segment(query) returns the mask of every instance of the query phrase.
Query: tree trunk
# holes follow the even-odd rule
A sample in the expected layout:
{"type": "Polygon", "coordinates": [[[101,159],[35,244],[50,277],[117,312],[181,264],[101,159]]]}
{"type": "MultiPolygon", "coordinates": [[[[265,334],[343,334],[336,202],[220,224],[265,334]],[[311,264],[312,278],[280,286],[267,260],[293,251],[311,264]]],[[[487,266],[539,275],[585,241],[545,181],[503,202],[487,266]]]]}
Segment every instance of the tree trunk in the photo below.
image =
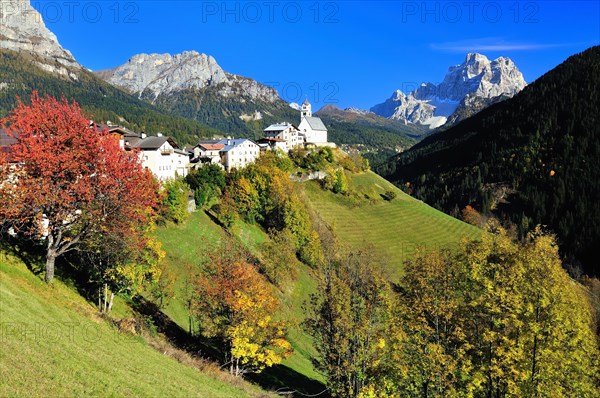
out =
{"type": "Polygon", "coordinates": [[[114,297],[115,296],[114,292],[111,292],[110,300],[108,306],[107,312],[110,313],[112,309],[114,297]]]}
{"type": "Polygon", "coordinates": [[[46,268],[45,279],[46,283],[51,284],[53,281],[54,277],[55,265],[56,255],[54,251],[52,250],[48,250],[46,257],[46,268]]]}
{"type": "Polygon", "coordinates": [[[55,231],[56,235],[53,234],[52,230],[49,230],[47,238],[48,240],[46,252],[46,270],[45,281],[49,284],[53,283],[56,258],[71,250],[80,240],[83,235],[83,231],[80,232],[66,243],[63,241],[62,230],[55,231]]]}
{"type": "Polygon", "coordinates": [[[107,305],[108,297],[108,289],[107,284],[104,284],[104,301],[103,312],[105,313],[107,312],[108,304],[107,305]]]}

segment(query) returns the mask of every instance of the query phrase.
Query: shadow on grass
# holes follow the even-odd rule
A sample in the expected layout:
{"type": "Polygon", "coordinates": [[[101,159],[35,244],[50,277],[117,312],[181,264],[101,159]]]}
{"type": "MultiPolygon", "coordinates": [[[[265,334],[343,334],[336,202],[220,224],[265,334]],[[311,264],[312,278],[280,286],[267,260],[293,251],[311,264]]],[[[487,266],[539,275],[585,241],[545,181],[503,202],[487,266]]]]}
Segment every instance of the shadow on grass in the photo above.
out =
{"type": "MultiPolygon", "coordinates": [[[[216,340],[191,335],[168,317],[153,303],[138,296],[132,303],[135,310],[141,314],[151,318],[159,333],[163,334],[175,347],[186,351],[193,355],[221,363],[223,362],[224,354],[220,348],[222,344],[216,340]]],[[[287,396],[293,396],[313,395],[323,393],[317,396],[324,398],[330,396],[325,391],[326,387],[321,383],[305,376],[283,365],[278,365],[265,369],[261,374],[250,374],[245,377],[266,390],[277,391],[281,393],[288,392],[287,396]],[[295,391],[300,394],[290,394],[295,391]]]]}
{"type": "Polygon", "coordinates": [[[38,245],[36,245],[29,241],[25,241],[11,238],[10,236],[3,234],[0,237],[0,250],[4,251],[20,259],[33,274],[42,278],[45,271],[43,265],[45,262],[45,254],[42,248],[38,245]]]}
{"type": "MultiPolygon", "coordinates": [[[[38,278],[43,281],[45,276],[46,248],[42,245],[31,240],[23,239],[13,238],[3,233],[0,237],[0,250],[12,255],[22,261],[30,272],[38,278]]],[[[88,290],[85,290],[84,285],[78,278],[80,276],[72,262],[67,255],[57,257],[55,267],[55,277],[59,279],[65,284],[74,288],[84,297],[88,298],[88,290]]],[[[83,281],[85,279],[79,278],[83,281]]]]}
{"type": "Polygon", "coordinates": [[[300,397],[308,395],[321,398],[325,398],[330,396],[327,391],[325,385],[318,381],[309,378],[284,365],[277,365],[266,369],[261,374],[249,374],[246,378],[254,382],[263,388],[268,390],[275,391],[280,394],[285,394],[285,396],[300,397]]]}

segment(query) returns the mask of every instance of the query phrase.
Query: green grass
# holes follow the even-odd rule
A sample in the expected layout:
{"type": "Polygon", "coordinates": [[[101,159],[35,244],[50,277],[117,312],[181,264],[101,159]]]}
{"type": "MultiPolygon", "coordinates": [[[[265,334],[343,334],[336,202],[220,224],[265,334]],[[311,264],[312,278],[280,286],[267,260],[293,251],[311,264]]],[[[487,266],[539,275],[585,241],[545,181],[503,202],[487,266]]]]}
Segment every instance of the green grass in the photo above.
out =
{"type": "MultiPolygon", "coordinates": [[[[155,234],[162,243],[167,255],[165,260],[167,267],[173,271],[177,278],[175,298],[169,302],[164,311],[168,316],[184,330],[188,330],[188,313],[184,301],[185,294],[184,289],[187,276],[185,269],[189,267],[196,272],[201,271],[201,264],[206,257],[207,243],[213,245],[221,239],[223,230],[217,225],[202,211],[197,211],[191,215],[188,221],[180,225],[169,224],[168,226],[158,228],[155,234]]],[[[315,371],[310,359],[314,354],[310,337],[303,332],[300,324],[304,318],[303,307],[304,302],[315,289],[316,284],[309,268],[298,262],[298,278],[281,291],[277,289],[282,305],[278,316],[290,322],[289,339],[295,351],[293,355],[282,363],[292,371],[314,380],[323,381],[323,376],[315,371]]],[[[239,220],[232,226],[232,233],[239,238],[248,249],[255,254],[259,251],[260,244],[269,238],[267,234],[257,225],[250,225],[239,220]]],[[[289,380],[278,380],[283,383],[289,383],[289,380]]]]}
{"type": "MultiPolygon", "coordinates": [[[[57,281],[54,287],[48,287],[16,258],[0,253],[0,396],[178,396],[233,397],[263,394],[258,388],[241,388],[181,364],[151,348],[139,337],[126,337],[97,315],[95,308],[78,295],[74,289],[57,281]]],[[[334,229],[343,244],[354,249],[370,245],[387,259],[389,275],[393,280],[401,275],[403,262],[412,255],[416,247],[455,245],[462,236],[477,237],[478,229],[450,217],[405,194],[383,179],[371,172],[350,176],[351,195],[345,196],[323,191],[315,181],[304,184],[310,204],[334,229]],[[391,203],[382,199],[380,194],[393,189],[398,195],[391,203]]],[[[207,253],[223,236],[224,231],[202,212],[195,212],[186,223],[158,228],[155,234],[161,241],[166,252],[166,264],[176,277],[176,296],[163,311],[178,325],[187,330],[188,314],[185,307],[183,290],[189,269],[198,273],[207,253]]],[[[289,338],[296,352],[279,367],[265,371],[262,379],[296,388],[324,379],[313,367],[311,359],[315,354],[311,339],[303,331],[300,324],[304,317],[303,305],[316,288],[316,281],[310,268],[298,262],[298,277],[279,291],[282,305],[278,316],[290,321],[289,338]]],[[[260,227],[237,221],[232,231],[255,254],[268,237],[260,227]]],[[[128,316],[131,312],[123,300],[118,299],[114,307],[119,316],[128,316]]]]}
{"type": "Polygon", "coordinates": [[[234,235],[238,237],[245,246],[255,255],[259,254],[261,244],[268,239],[267,234],[262,230],[260,226],[256,224],[252,225],[246,223],[239,220],[234,223],[234,224],[231,230],[234,235]]]}
{"type": "Polygon", "coordinates": [[[324,377],[314,369],[311,359],[316,353],[313,346],[311,337],[306,334],[299,323],[304,320],[304,312],[303,308],[306,301],[316,290],[317,284],[312,271],[308,266],[300,263],[296,280],[289,285],[290,290],[282,295],[282,305],[283,309],[282,313],[288,321],[294,325],[289,332],[290,341],[294,349],[294,354],[283,363],[298,372],[310,378],[323,382],[325,381],[324,377]]]}
{"type": "Polygon", "coordinates": [[[402,274],[403,263],[413,255],[417,247],[435,248],[456,245],[463,236],[473,238],[479,236],[479,229],[447,215],[406,194],[381,177],[371,172],[350,176],[350,195],[346,196],[323,191],[317,182],[313,181],[305,183],[305,189],[311,204],[325,222],[331,225],[343,245],[349,248],[361,248],[372,247],[379,256],[383,256],[387,264],[387,274],[394,281],[402,274]],[[391,190],[397,193],[397,197],[390,202],[384,200],[380,195],[391,190]]]}
{"type": "Polygon", "coordinates": [[[219,242],[222,236],[222,229],[217,225],[202,211],[197,211],[190,216],[189,220],[180,225],[170,224],[165,227],[159,227],[154,234],[161,242],[166,253],[165,264],[173,273],[175,277],[175,297],[166,306],[164,312],[176,323],[185,330],[188,330],[188,312],[185,306],[185,285],[188,278],[188,270],[195,272],[200,271],[202,262],[205,260],[207,251],[219,242]]]}
{"type": "Polygon", "coordinates": [[[21,261],[0,251],[0,396],[65,397],[77,396],[162,397],[238,397],[249,396],[248,388],[254,397],[262,394],[258,388],[248,386],[244,390],[184,365],[152,348],[141,338],[121,333],[105,320],[99,317],[94,307],[80,296],[71,288],[56,280],[54,286],[48,286],[30,272],[21,261]]]}

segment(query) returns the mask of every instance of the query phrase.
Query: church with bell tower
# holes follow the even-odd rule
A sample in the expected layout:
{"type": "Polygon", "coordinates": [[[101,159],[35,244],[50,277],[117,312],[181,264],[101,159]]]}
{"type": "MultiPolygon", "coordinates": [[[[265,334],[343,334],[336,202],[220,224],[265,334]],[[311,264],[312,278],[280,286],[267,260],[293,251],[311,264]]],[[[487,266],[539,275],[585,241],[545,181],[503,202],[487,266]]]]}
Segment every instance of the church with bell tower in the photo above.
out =
{"type": "Polygon", "coordinates": [[[308,100],[306,98],[305,100],[301,106],[301,118],[308,117],[312,117],[312,106],[308,100]]]}
{"type": "Polygon", "coordinates": [[[312,116],[312,107],[307,98],[301,106],[300,112],[301,112],[300,124],[297,126],[300,131],[300,134],[304,135],[305,144],[311,144],[319,146],[327,143],[328,135],[327,129],[320,118],[312,116]]]}

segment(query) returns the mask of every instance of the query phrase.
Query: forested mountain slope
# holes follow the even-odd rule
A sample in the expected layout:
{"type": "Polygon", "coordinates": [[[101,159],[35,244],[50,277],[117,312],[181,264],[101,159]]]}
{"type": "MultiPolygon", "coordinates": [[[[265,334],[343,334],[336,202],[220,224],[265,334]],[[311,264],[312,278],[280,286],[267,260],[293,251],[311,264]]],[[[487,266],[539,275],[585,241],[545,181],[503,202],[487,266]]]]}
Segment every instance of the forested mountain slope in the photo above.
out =
{"type": "MultiPolygon", "coordinates": [[[[138,132],[155,133],[160,132],[174,137],[179,144],[194,143],[200,138],[222,133],[198,122],[169,114],[114,87],[103,81],[90,72],[83,69],[72,70],[75,78],[55,74],[40,68],[42,60],[37,54],[0,49],[0,117],[6,116],[17,102],[17,96],[26,101],[33,90],[38,90],[43,95],[50,95],[59,98],[63,96],[69,100],[76,100],[98,122],[112,121],[114,123],[124,125],[138,132]]],[[[42,62],[50,62],[44,58],[42,62]]]]}
{"type": "Polygon", "coordinates": [[[485,213],[493,213],[502,218],[516,223],[522,234],[537,224],[545,225],[557,234],[562,253],[571,265],[581,265],[585,272],[596,275],[600,272],[598,261],[600,234],[600,167],[600,127],[598,123],[600,104],[600,47],[596,46],[571,57],[527,87],[513,98],[492,106],[452,128],[429,137],[408,151],[392,159],[376,171],[419,198],[444,211],[456,213],[467,205],[471,205],[485,213]]]}

